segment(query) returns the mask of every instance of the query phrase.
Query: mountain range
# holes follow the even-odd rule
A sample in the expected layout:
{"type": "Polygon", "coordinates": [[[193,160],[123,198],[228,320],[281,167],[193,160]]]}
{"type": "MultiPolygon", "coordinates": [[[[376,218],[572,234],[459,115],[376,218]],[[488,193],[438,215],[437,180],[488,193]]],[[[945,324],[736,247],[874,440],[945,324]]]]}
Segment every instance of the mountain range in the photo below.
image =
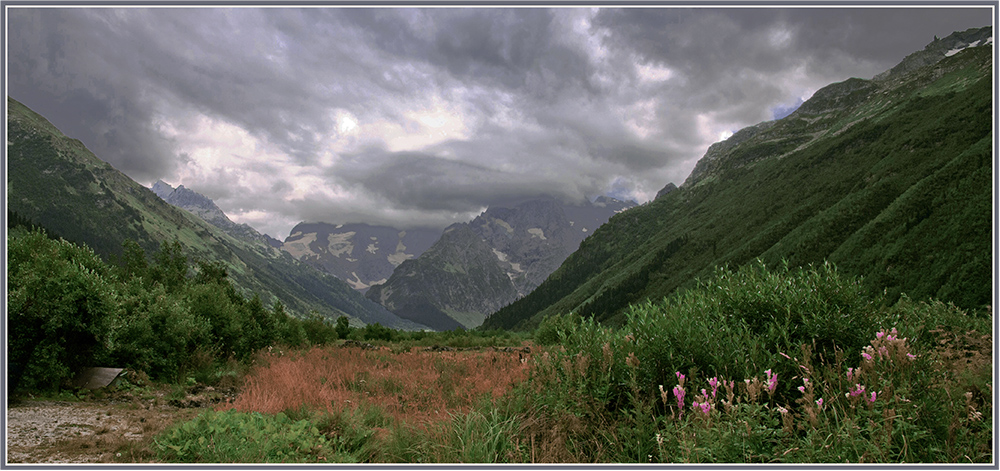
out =
{"type": "MultiPolygon", "coordinates": [[[[291,314],[303,316],[313,313],[333,319],[345,315],[356,325],[374,323],[402,329],[420,329],[424,326],[397,317],[335,277],[322,273],[269,244],[267,238],[247,226],[234,224],[206,198],[184,188],[172,189],[167,197],[189,211],[173,206],[94,155],[78,140],[68,138],[44,118],[8,96],[7,191],[8,210],[70,241],[89,246],[108,261],[114,261],[121,255],[124,239],[136,241],[149,255],[160,249],[160,243],[178,240],[190,261],[201,260],[222,262],[235,286],[245,294],[256,293],[269,305],[279,300],[291,314]],[[201,217],[212,219],[212,225],[201,217]]],[[[169,187],[160,184],[157,190],[164,194],[169,187]]]]}
{"type": "Polygon", "coordinates": [[[958,32],[906,57],[899,65],[871,79],[854,78],[822,88],[787,117],[744,128],[726,140],[712,145],[680,188],[666,187],[654,201],[615,216],[595,233],[534,291],[486,318],[483,328],[531,329],[547,316],[574,312],[616,326],[624,322],[630,304],[657,299],[696,285],[720,266],[736,267],[760,258],[767,265],[787,264],[792,267],[831,262],[842,272],[859,277],[861,283],[890,303],[904,294],[914,299],[933,298],[968,309],[985,310],[991,299],[992,251],[993,78],[992,27],[958,32]]]}
{"type": "Polygon", "coordinates": [[[969,309],[984,309],[991,299],[993,55],[992,27],[961,31],[933,42],[872,79],[854,78],[824,87],[786,117],[745,128],[709,148],[680,188],[669,182],[651,202],[639,206],[605,197],[575,205],[543,197],[493,205],[473,220],[438,231],[349,224],[300,223],[283,242],[231,221],[210,199],[182,186],[175,188],[161,181],[146,189],[92,154],[80,141],[66,137],[42,117],[8,96],[8,209],[66,239],[89,246],[110,261],[119,255],[127,237],[152,254],[164,241],[178,240],[192,259],[222,261],[235,285],[244,293],[258,292],[266,302],[281,301],[293,315],[349,316],[355,324],[374,323],[405,329],[505,328],[530,329],[548,315],[576,312],[612,325],[621,324],[633,302],[660,298],[693,286],[719,266],[738,266],[761,258],[765,263],[795,266],[832,262],[890,301],[904,295],[919,299],[935,298],[969,309]]]}
{"type": "Polygon", "coordinates": [[[261,234],[246,224],[236,224],[209,198],[181,185],[175,188],[160,179],[150,189],[168,203],[192,213],[237,239],[279,248],[301,262],[340,279],[362,293],[374,285],[377,293],[368,297],[402,318],[440,330],[477,327],[486,316],[535,288],[595,229],[613,215],[636,205],[605,196],[577,204],[563,204],[551,198],[532,198],[493,206],[469,223],[452,225],[443,232],[430,229],[399,230],[391,227],[362,224],[299,223],[284,242],[261,234]],[[403,267],[396,275],[396,270],[404,261],[418,259],[403,267]]]}
{"type": "Polygon", "coordinates": [[[327,273],[337,276],[359,291],[364,292],[373,284],[385,282],[396,267],[406,260],[416,258],[431,246],[441,235],[441,230],[419,228],[402,230],[386,226],[375,226],[361,223],[355,224],[331,224],[322,222],[310,223],[303,222],[296,225],[280,247],[297,259],[327,273]]]}
{"type": "Polygon", "coordinates": [[[551,198],[536,198],[492,206],[469,223],[458,223],[446,228],[440,239],[416,259],[403,261],[385,282],[371,286],[365,295],[399,316],[441,330],[477,327],[490,314],[532,291],[574,251],[585,238],[615,214],[634,206],[635,202],[625,202],[607,197],[599,197],[593,202],[566,204],[551,198]]]}

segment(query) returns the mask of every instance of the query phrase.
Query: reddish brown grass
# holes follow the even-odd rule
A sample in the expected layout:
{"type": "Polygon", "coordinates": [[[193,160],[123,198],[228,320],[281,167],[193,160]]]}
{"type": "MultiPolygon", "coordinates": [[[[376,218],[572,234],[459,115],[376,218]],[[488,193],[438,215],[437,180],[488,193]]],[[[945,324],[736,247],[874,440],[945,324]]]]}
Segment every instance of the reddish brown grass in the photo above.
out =
{"type": "Polygon", "coordinates": [[[386,350],[363,350],[359,348],[318,347],[305,351],[281,355],[277,353],[266,354],[248,376],[242,392],[230,406],[244,412],[274,413],[304,406],[314,410],[341,411],[364,404],[378,406],[396,420],[414,424],[423,424],[447,418],[448,414],[467,411],[481,398],[497,399],[526,378],[530,362],[522,361],[517,353],[489,352],[410,352],[394,354],[386,350]]]}

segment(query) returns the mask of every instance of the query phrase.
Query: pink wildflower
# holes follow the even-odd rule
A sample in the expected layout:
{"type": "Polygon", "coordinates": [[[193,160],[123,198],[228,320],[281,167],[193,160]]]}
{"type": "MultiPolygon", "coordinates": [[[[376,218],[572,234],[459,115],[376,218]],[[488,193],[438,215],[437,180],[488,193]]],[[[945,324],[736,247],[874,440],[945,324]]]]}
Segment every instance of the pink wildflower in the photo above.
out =
{"type": "Polygon", "coordinates": [[[673,392],[677,400],[679,410],[683,411],[684,405],[685,390],[679,386],[675,386],[673,389],[673,392]]]}
{"type": "Polygon", "coordinates": [[[805,392],[805,387],[803,386],[799,386],[797,389],[802,393],[804,394],[805,392]]]}
{"type": "Polygon", "coordinates": [[[881,339],[885,336],[885,332],[883,331],[879,331],[876,335],[877,339],[881,339]]]}
{"type": "Polygon", "coordinates": [[[772,394],[775,392],[777,381],[777,373],[773,374],[769,368],[765,373],[767,377],[767,388],[769,393],[772,394]]]}
{"type": "Polygon", "coordinates": [[[865,352],[862,352],[861,354],[864,359],[868,361],[870,361],[874,358],[871,355],[865,352]]]}
{"type": "Polygon", "coordinates": [[[906,354],[906,355],[909,360],[914,360],[916,357],[916,355],[909,353],[906,354]]]}
{"type": "Polygon", "coordinates": [[[865,388],[863,385],[857,384],[856,384],[854,389],[852,389],[849,393],[851,397],[855,397],[865,392],[865,388]]]}
{"type": "Polygon", "coordinates": [[[872,390],[871,395],[869,401],[872,403],[876,402],[876,392],[872,390]]]}
{"type": "Polygon", "coordinates": [[[818,407],[822,408],[824,402],[823,398],[821,398],[817,400],[816,403],[818,407]]]}
{"type": "Polygon", "coordinates": [[[719,386],[719,382],[717,377],[713,377],[708,380],[709,384],[712,388],[712,397],[716,397],[718,386],[719,386]]]}
{"type": "Polygon", "coordinates": [[[847,378],[849,381],[853,379],[853,372],[854,368],[853,367],[849,367],[847,371],[847,378]]]}

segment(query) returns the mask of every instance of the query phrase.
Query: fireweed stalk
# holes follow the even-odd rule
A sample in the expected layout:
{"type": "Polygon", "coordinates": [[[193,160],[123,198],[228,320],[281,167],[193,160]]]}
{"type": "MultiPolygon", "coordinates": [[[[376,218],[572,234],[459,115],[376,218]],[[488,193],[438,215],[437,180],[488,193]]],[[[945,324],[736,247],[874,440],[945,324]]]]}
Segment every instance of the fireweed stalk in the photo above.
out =
{"type": "Polygon", "coordinates": [[[683,417],[684,405],[684,398],[686,394],[684,389],[685,375],[684,375],[678,371],[675,374],[678,379],[679,384],[673,388],[673,393],[676,398],[678,407],[678,418],[683,417]]]}

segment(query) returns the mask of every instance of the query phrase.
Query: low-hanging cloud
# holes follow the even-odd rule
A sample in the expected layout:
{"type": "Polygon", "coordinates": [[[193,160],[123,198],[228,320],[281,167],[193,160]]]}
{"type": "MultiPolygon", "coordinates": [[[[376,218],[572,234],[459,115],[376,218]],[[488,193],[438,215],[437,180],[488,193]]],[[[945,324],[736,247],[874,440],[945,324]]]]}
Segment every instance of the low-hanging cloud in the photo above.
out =
{"type": "Polygon", "coordinates": [[[14,7],[7,9],[9,94],[42,114],[70,136],[81,139],[97,155],[145,185],[159,179],[194,189],[214,199],[233,219],[281,238],[299,221],[364,222],[409,227],[440,227],[465,220],[495,202],[545,194],[573,202],[607,193],[646,201],[668,182],[681,183],[710,144],[732,132],[787,111],[822,86],[852,77],[870,78],[941,35],[991,24],[990,8],[78,8],[14,7]]]}

